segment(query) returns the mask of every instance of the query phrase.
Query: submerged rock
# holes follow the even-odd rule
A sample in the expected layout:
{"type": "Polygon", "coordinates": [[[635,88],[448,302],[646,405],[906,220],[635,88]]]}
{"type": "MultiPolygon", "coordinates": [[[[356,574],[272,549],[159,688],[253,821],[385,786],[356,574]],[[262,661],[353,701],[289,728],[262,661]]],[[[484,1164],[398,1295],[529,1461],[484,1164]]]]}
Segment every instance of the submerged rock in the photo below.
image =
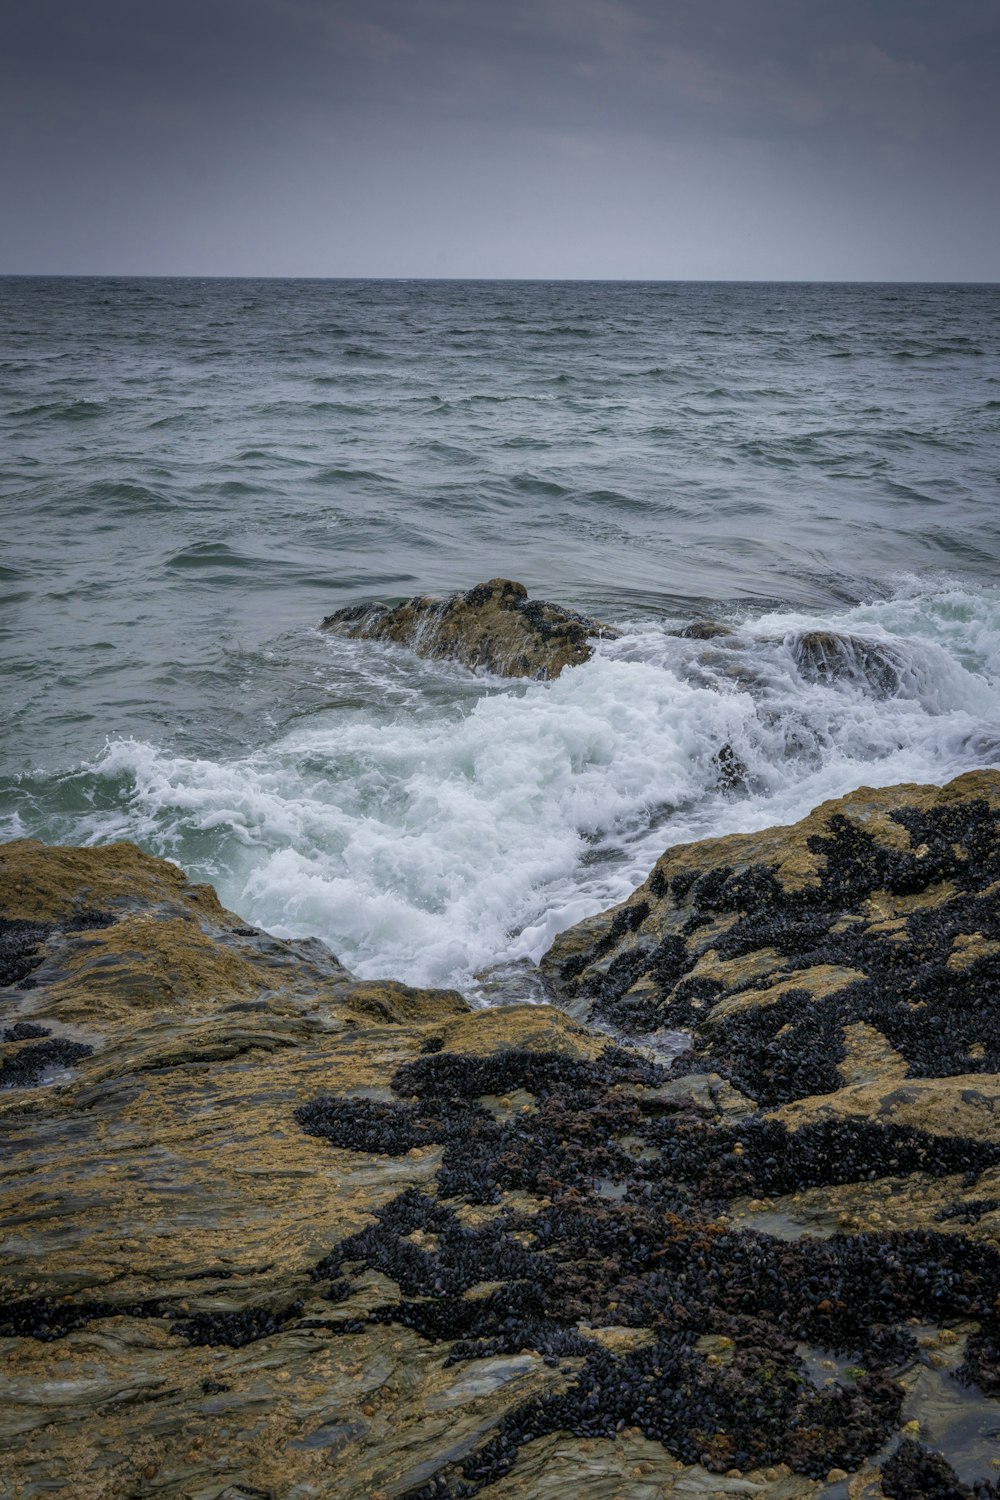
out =
{"type": "Polygon", "coordinates": [[[735,632],[731,626],[709,619],[695,620],[675,632],[680,638],[707,641],[725,637],[735,636],[735,632]]]}
{"type": "Polygon", "coordinates": [[[352,605],[324,618],[321,627],[354,637],[388,640],[409,646],[422,655],[455,660],[472,669],[483,668],[498,675],[514,677],[555,678],[566,667],[586,662],[593,653],[593,640],[600,636],[615,637],[618,632],[602,623],[555,604],[529,600],[523,584],[504,579],[494,579],[461,593],[445,597],[419,596],[393,608],[380,604],[352,605]]]}
{"type": "Polygon", "coordinates": [[[845,633],[821,630],[809,630],[794,638],[792,647],[797,666],[804,677],[814,680],[852,680],[884,697],[890,697],[899,690],[902,678],[902,663],[891,646],[883,642],[845,633]]]}
{"type": "Polygon", "coordinates": [[[1000,776],[982,772],[945,787],[856,792],[794,826],[670,850],[631,901],[562,935],[543,966],[563,1000],[609,1025],[686,1026],[693,1047],[669,1068],[544,1004],[471,1011],[458,994],[354,979],[320,943],[280,941],[228,914],[210,891],[128,845],[62,851],[23,841],[0,848],[0,1066],[13,1059],[0,1100],[0,1329],[2,1493],[71,1493],[80,1500],[133,1495],[421,1500],[718,1497],[974,1493],[987,1497],[1000,1409],[1000,997],[997,918],[1000,776]],[[57,1041],[64,1066],[39,1070],[17,1058],[57,1041]]]}

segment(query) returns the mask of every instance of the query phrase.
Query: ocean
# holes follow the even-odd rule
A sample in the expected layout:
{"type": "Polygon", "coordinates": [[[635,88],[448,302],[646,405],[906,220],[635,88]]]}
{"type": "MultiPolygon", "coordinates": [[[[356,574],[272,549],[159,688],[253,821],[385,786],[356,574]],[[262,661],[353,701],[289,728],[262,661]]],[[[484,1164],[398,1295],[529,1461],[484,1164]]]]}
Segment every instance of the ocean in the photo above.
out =
{"type": "Polygon", "coordinates": [[[535,995],[527,966],[562,928],[625,897],[669,843],[788,822],[855,786],[943,780],[1000,761],[1000,295],[998,286],[77,279],[0,278],[0,631],[0,835],[87,844],[129,838],[215,885],[227,906],[281,935],[318,935],[359,975],[459,987],[475,1001],[535,995]],[[349,602],[464,589],[496,575],[617,625],[622,635],[552,683],[499,680],[388,645],[320,633],[320,618],[349,602]],[[834,672],[819,670],[802,637],[820,629],[851,637],[834,672]],[[676,634],[694,619],[726,623],[734,633],[707,642],[676,634]],[[720,774],[720,753],[743,766],[738,785],[720,774]]]}

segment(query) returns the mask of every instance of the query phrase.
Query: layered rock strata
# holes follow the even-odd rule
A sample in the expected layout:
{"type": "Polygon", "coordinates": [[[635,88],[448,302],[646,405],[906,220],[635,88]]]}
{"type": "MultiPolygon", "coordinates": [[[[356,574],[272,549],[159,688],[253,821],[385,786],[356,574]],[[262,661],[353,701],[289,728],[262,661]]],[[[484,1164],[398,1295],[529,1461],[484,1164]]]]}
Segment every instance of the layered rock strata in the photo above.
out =
{"type": "Polygon", "coordinates": [[[354,637],[387,640],[409,646],[423,656],[452,659],[472,669],[482,668],[496,675],[545,679],[557,677],[565,667],[579,664],[591,658],[595,638],[618,634],[610,627],[561,606],[528,598],[525,586],[511,580],[495,579],[448,597],[418,596],[393,608],[380,604],[359,604],[342,609],[324,618],[321,627],[354,637]]]}
{"type": "Polygon", "coordinates": [[[945,787],[856,792],[793,827],[673,849],[625,906],[561,935],[544,966],[566,1005],[469,1010],[456,993],[355,981],[320,944],[280,942],[221,909],[213,893],[129,846],[61,851],[22,841],[0,849],[0,1116],[4,1237],[0,1243],[0,1495],[185,1496],[195,1500],[472,1497],[621,1500],[758,1495],[772,1500],[995,1496],[1000,1380],[1000,1003],[1000,775],[979,772],[945,787]],[[691,1047],[674,1066],[608,1038],[675,1028],[689,1032],[691,1047]]]}

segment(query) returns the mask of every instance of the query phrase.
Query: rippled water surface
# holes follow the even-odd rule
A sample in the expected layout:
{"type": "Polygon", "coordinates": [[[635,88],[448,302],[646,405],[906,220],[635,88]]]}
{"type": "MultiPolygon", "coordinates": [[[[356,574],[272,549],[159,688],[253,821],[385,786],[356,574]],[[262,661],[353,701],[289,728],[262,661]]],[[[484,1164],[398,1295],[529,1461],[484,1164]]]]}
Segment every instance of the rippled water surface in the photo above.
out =
{"type": "Polygon", "coordinates": [[[457,983],[476,994],[478,971],[540,952],[558,928],[628,893],[668,841],[788,820],[860,783],[942,779],[968,766],[1000,764],[1000,289],[993,287],[527,283],[46,280],[0,279],[0,493],[3,505],[0,808],[4,834],[79,841],[131,837],[214,882],[230,905],[280,931],[319,933],[360,972],[457,983]],[[624,626],[623,638],[553,684],[507,684],[382,645],[342,642],[315,630],[321,616],[353,600],[463,587],[498,573],[624,626]],[[850,647],[835,674],[817,672],[801,640],[819,624],[877,646],[893,670],[878,674],[850,647]],[[712,644],[678,638],[677,626],[704,615],[728,622],[736,633],[712,644]],[[728,745],[746,771],[738,787],[721,784],[718,755],[728,745]]]}

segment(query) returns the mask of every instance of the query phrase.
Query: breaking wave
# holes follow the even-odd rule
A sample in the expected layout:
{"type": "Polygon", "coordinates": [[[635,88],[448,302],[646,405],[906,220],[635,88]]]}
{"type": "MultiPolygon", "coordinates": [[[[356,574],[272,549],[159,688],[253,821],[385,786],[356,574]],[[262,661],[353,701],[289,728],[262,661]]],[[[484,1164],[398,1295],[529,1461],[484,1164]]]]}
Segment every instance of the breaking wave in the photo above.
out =
{"type": "Polygon", "coordinates": [[[132,838],[215,884],[225,904],[281,935],[319,935],[360,975],[457,986],[475,998],[481,970],[539,956],[559,930],[627,896],[668,844],[793,821],[817,804],[862,785],[942,781],[973,767],[1000,764],[1000,590],[944,585],[930,591],[913,582],[888,600],[821,616],[786,611],[729,618],[726,633],[679,636],[677,620],[641,621],[553,683],[515,683],[474,676],[451,664],[419,662],[398,646],[327,640],[331,670],[352,652],[366,685],[356,705],[310,713],[262,748],[242,757],[220,760],[179,755],[145,740],[113,739],[97,759],[59,778],[59,790],[36,788],[50,837],[132,838]]]}

